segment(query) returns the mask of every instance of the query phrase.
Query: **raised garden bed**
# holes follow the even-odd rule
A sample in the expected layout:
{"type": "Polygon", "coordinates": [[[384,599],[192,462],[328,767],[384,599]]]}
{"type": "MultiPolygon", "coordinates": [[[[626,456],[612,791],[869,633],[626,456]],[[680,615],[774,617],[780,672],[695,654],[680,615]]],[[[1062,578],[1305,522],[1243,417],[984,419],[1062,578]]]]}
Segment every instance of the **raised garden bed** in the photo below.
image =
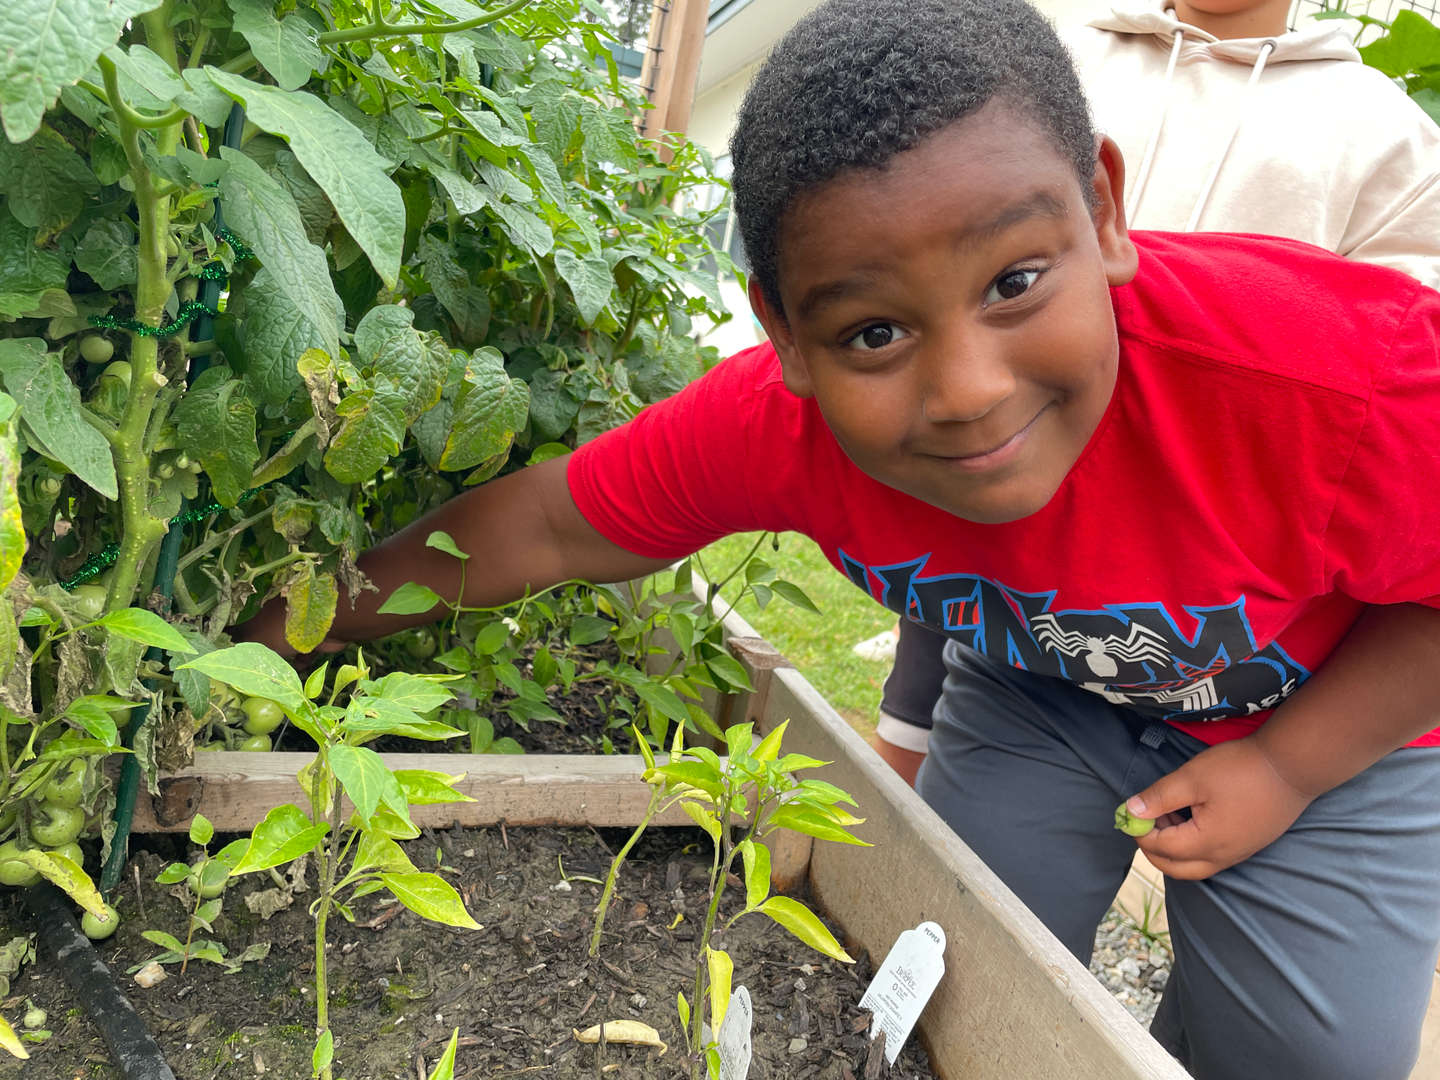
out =
{"type": "MultiPolygon", "coordinates": [[[[854,795],[867,822],[854,830],[874,847],[797,843],[775,852],[776,879],[798,889],[808,885],[815,903],[851,948],[881,959],[900,932],[930,919],[947,932],[946,972],[917,1029],[938,1077],[984,1078],[1181,1080],[1185,1073],[906,785],[886,767],[820,696],[737,616],[725,624],[732,649],[750,671],[756,692],[714,703],[721,722],[751,720],[763,731],[789,718],[786,748],[832,762],[823,776],[854,795]]],[[[620,756],[527,755],[523,757],[448,755],[445,769],[468,774],[461,787],[476,803],[417,808],[417,823],[432,827],[505,825],[507,830],[525,825],[622,826],[637,822],[647,799],[640,758],[620,756]]],[[[160,800],[137,808],[137,831],[181,831],[197,810],[223,830],[249,828],[268,806],[299,796],[292,777],[305,755],[205,754],[193,768],[165,780],[160,800]]],[[[450,932],[432,927],[427,931],[443,941],[450,932]]],[[[745,978],[742,962],[737,962],[737,982],[745,978]]],[[[461,1031],[484,1041],[485,1031],[461,1031]]],[[[584,943],[571,945],[578,960],[584,943]]],[[[757,1030],[768,1019],[757,1011],[757,1030]]]]}

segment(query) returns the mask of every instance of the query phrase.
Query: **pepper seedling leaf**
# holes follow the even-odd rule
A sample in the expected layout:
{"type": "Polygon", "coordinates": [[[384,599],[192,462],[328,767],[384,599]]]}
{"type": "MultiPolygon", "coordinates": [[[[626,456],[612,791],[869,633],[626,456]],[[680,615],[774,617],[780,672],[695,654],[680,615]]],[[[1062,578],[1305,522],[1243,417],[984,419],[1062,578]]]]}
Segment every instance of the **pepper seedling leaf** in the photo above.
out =
{"type": "Polygon", "coordinates": [[[758,909],[807,945],[827,956],[845,963],[854,963],[853,958],[849,956],[815,914],[798,901],[785,896],[775,896],[765,901],[758,909]]]}

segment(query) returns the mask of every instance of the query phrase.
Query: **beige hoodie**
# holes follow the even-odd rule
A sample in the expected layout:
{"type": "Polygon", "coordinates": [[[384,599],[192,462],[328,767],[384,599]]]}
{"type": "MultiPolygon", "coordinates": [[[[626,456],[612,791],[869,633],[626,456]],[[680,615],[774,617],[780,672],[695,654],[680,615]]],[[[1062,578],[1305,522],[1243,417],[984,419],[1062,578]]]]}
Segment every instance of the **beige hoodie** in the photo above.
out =
{"type": "Polygon", "coordinates": [[[1222,40],[1176,19],[1163,0],[1132,0],[1067,35],[1099,129],[1118,142],[1126,163],[1126,207],[1132,227],[1171,230],[1199,229],[1272,234],[1306,241],[1350,257],[1404,270],[1433,288],[1440,288],[1440,127],[1384,75],[1363,65],[1350,39],[1356,24],[1345,20],[1312,22],[1279,37],[1222,40]]]}

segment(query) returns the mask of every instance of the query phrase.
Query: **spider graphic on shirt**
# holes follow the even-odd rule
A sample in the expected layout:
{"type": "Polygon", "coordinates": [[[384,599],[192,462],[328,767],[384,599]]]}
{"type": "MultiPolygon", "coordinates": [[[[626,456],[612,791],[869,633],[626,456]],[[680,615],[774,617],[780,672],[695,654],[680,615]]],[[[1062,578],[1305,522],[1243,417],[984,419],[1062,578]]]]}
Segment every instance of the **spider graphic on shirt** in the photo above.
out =
{"type": "Polygon", "coordinates": [[[1037,641],[1051,650],[1072,657],[1082,657],[1092,673],[1099,679],[1110,679],[1118,675],[1117,659],[1129,663],[1155,663],[1171,666],[1175,660],[1159,633],[1137,622],[1131,622],[1125,637],[1115,634],[1102,637],[1064,630],[1054,614],[1046,613],[1035,617],[1031,624],[1037,641]]]}

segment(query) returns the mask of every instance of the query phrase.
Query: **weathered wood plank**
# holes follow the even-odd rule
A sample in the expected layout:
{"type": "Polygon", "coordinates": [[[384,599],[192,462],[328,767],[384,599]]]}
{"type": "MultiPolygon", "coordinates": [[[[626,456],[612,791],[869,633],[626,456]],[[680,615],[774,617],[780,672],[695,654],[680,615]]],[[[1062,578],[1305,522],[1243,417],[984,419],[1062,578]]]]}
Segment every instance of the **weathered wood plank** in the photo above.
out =
{"type": "MultiPolygon", "coordinates": [[[[649,787],[640,779],[645,765],[639,756],[404,754],[388,754],[383,756],[390,768],[429,769],[466,776],[454,786],[476,801],[412,808],[415,823],[439,828],[455,823],[469,826],[496,825],[635,826],[648,805],[649,787]]],[[[313,754],[287,752],[209,752],[197,754],[193,767],[162,778],[160,795],[154,798],[142,791],[136,805],[134,832],[184,832],[196,811],[203,814],[220,831],[249,831],[272,807],[291,802],[304,806],[306,800],[294,777],[313,754]]],[[[683,812],[671,811],[655,823],[662,825],[694,825],[683,812]]]]}
{"type": "Polygon", "coordinates": [[[816,899],[852,941],[880,962],[900,931],[930,919],[945,928],[947,971],[921,1020],[921,1032],[939,1075],[949,1080],[1182,1080],[1187,1075],[907,785],[863,741],[797,672],[776,670],[767,703],[767,725],[790,717],[786,748],[832,762],[822,776],[853,794],[866,823],[853,830],[875,846],[864,848],[816,841],[810,861],[810,877],[816,899]]]}

